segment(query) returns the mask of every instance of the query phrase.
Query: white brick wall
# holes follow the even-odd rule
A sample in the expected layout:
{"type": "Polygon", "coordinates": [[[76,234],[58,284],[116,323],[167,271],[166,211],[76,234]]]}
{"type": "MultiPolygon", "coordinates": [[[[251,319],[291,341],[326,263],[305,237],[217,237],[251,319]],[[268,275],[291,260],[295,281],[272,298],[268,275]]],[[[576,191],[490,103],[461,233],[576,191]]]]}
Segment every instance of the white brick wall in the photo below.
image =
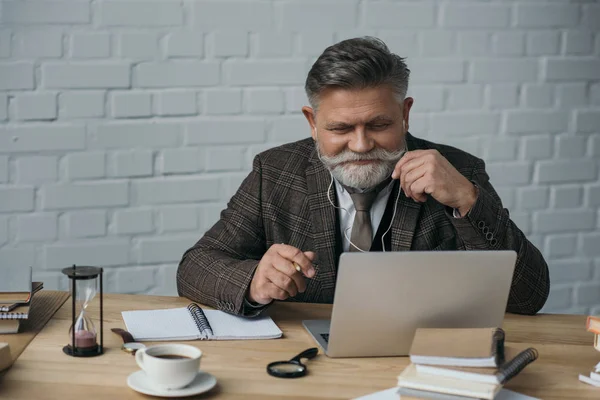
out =
{"type": "Polygon", "coordinates": [[[158,35],[155,33],[123,33],[121,34],[115,34],[114,37],[117,43],[118,53],[120,57],[138,59],[153,59],[158,56],[158,35]]]}
{"type": "Polygon", "coordinates": [[[32,57],[49,58],[58,58],[62,56],[63,50],[63,44],[62,33],[55,29],[36,29],[17,33],[15,36],[14,47],[15,56],[19,57],[28,58],[32,57]]]}
{"type": "Polygon", "coordinates": [[[52,120],[56,118],[57,112],[57,106],[56,95],[52,93],[23,93],[15,96],[14,104],[15,112],[15,119],[24,121],[31,120],[52,120]]]}
{"type": "Polygon", "coordinates": [[[141,92],[117,92],[112,93],[111,100],[112,118],[125,118],[148,117],[152,116],[152,98],[150,93],[141,92]]]}
{"type": "Polygon", "coordinates": [[[44,182],[52,181],[56,181],[58,173],[57,171],[58,163],[57,157],[53,156],[24,156],[16,160],[16,182],[21,183],[40,184],[44,182]]]}
{"type": "Polygon", "coordinates": [[[111,38],[109,33],[90,33],[84,32],[82,33],[76,33],[71,36],[70,49],[70,54],[72,58],[79,58],[83,59],[90,58],[105,58],[110,56],[110,42],[111,38]]]}
{"type": "Polygon", "coordinates": [[[34,89],[34,79],[33,64],[28,62],[3,62],[0,66],[0,90],[34,89]]]}
{"type": "Polygon", "coordinates": [[[314,58],[335,41],[368,33],[383,38],[396,53],[406,57],[413,74],[409,90],[415,100],[410,131],[420,137],[457,146],[485,159],[493,183],[515,221],[539,247],[549,263],[553,285],[546,311],[600,312],[600,5],[596,1],[464,0],[380,1],[214,0],[4,0],[0,16],[0,263],[31,264],[49,288],[67,288],[59,269],[77,262],[107,266],[107,290],[117,292],[175,294],[175,269],[182,254],[215,220],[250,168],[253,155],[268,148],[310,135],[299,109],[307,103],[302,86],[314,58]]]}
{"type": "Polygon", "coordinates": [[[10,0],[3,2],[3,13],[0,20],[3,24],[27,25],[32,24],[86,24],[90,22],[90,5],[86,2],[54,1],[42,2],[40,3],[31,1],[10,0]]]}
{"type": "Polygon", "coordinates": [[[153,223],[153,217],[152,210],[138,209],[125,209],[116,211],[113,217],[115,232],[120,235],[126,235],[142,233],[150,233],[154,230],[153,223]]]}
{"type": "Polygon", "coordinates": [[[69,212],[64,215],[64,229],[66,237],[79,238],[89,237],[104,236],[106,232],[106,211],[102,210],[97,210],[93,211],[81,211],[69,212]]]}

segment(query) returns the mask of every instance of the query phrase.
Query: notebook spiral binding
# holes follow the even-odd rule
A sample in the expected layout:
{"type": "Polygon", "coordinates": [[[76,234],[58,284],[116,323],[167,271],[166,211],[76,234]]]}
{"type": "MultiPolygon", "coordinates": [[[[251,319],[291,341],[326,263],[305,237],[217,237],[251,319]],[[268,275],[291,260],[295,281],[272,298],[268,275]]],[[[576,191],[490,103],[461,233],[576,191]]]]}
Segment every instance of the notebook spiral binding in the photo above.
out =
{"type": "Polygon", "coordinates": [[[187,306],[187,308],[198,329],[201,334],[205,336],[203,339],[206,339],[213,335],[213,331],[202,309],[195,303],[192,303],[187,306]]]}
{"type": "Polygon", "coordinates": [[[18,313],[20,312],[12,313],[13,312],[5,314],[0,314],[0,320],[6,320],[23,319],[27,319],[28,317],[28,313],[18,313]]]}
{"type": "Polygon", "coordinates": [[[534,361],[538,358],[538,351],[534,348],[528,348],[520,353],[513,359],[503,366],[497,375],[501,384],[505,383],[521,372],[527,365],[534,361]]]}

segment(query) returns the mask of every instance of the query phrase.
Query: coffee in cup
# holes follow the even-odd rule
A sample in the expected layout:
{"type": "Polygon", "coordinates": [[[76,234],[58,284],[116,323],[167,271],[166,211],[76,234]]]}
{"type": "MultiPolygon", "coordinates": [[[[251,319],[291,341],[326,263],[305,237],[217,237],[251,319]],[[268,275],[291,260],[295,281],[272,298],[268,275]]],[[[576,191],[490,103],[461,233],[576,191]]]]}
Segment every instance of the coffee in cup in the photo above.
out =
{"type": "Polygon", "coordinates": [[[186,356],[182,355],[172,354],[167,354],[163,355],[158,355],[154,356],[154,357],[162,359],[190,359],[191,357],[186,356]]]}
{"type": "Polygon", "coordinates": [[[182,344],[165,344],[147,347],[136,352],[136,361],[140,368],[145,371],[149,381],[152,386],[159,390],[166,390],[179,389],[184,387],[193,381],[198,372],[202,351],[194,346],[182,344]]]}

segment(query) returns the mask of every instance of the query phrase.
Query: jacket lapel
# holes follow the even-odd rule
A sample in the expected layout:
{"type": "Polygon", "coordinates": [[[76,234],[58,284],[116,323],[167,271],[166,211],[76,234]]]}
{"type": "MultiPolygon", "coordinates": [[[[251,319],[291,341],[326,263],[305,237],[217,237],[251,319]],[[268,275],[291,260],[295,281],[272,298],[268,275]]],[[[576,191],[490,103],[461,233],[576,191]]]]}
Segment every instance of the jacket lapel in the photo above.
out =
{"type": "MultiPolygon", "coordinates": [[[[321,284],[320,293],[312,293],[315,298],[309,300],[316,301],[320,299],[333,299],[336,276],[336,259],[335,255],[337,223],[336,210],[330,203],[327,197],[327,193],[331,180],[331,176],[316,154],[314,149],[309,157],[310,162],[306,172],[308,199],[312,229],[313,248],[316,253],[316,272],[321,284]]],[[[335,187],[332,186],[329,192],[330,197],[335,205],[336,198],[335,187]]]]}
{"type": "MultiPolygon", "coordinates": [[[[396,214],[393,218],[391,232],[391,243],[392,251],[407,251],[411,249],[413,238],[417,225],[422,205],[410,198],[406,197],[399,184],[396,184],[394,190],[391,195],[398,198],[396,214]],[[400,195],[398,196],[398,191],[401,191],[400,195]]],[[[408,151],[415,150],[419,148],[410,133],[406,133],[406,143],[408,151]]]]}

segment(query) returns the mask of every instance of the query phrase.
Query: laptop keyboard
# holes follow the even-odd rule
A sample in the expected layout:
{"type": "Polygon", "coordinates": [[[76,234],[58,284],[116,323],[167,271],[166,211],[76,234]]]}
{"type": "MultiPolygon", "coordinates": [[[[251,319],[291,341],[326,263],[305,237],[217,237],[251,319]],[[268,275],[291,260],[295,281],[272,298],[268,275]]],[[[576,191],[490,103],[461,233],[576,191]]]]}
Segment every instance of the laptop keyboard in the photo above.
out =
{"type": "Polygon", "coordinates": [[[328,343],[329,338],[329,334],[327,333],[323,333],[321,334],[320,334],[322,338],[323,338],[326,343],[328,343]]]}

